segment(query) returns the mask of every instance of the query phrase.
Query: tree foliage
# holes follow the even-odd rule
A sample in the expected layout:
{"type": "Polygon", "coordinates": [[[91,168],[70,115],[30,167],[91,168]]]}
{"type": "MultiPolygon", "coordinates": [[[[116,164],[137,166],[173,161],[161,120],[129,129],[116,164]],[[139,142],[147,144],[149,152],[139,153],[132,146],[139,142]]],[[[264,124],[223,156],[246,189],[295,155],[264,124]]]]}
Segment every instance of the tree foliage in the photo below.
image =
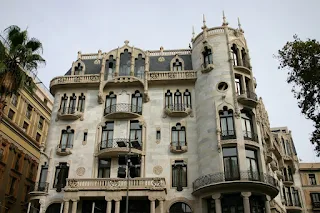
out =
{"type": "Polygon", "coordinates": [[[14,93],[17,93],[18,90],[24,86],[28,88],[32,92],[35,85],[33,81],[27,73],[33,71],[37,69],[39,64],[45,63],[45,60],[41,57],[42,49],[42,44],[38,39],[34,38],[29,39],[27,30],[21,30],[18,26],[12,25],[4,30],[4,35],[0,39],[0,90],[1,98],[0,102],[3,102],[5,97],[14,93]]]}
{"type": "Polygon", "coordinates": [[[293,85],[292,92],[294,93],[294,97],[298,100],[298,105],[304,115],[312,121],[315,129],[311,135],[310,141],[316,145],[315,150],[317,151],[317,155],[320,156],[320,43],[314,39],[307,39],[306,41],[302,41],[297,35],[293,35],[294,40],[286,43],[283,48],[278,51],[277,57],[280,63],[279,69],[283,69],[288,70],[288,75],[287,82],[293,85]]]}

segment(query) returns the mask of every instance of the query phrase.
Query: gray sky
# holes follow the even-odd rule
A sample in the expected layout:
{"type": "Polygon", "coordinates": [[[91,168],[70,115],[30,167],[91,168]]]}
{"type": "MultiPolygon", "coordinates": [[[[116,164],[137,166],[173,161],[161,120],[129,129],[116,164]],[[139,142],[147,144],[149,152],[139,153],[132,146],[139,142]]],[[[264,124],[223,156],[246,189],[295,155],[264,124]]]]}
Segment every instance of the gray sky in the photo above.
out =
{"type": "Polygon", "coordinates": [[[312,124],[302,116],[291,91],[291,86],[286,83],[286,71],[277,70],[278,62],[272,57],[288,40],[292,40],[293,34],[297,34],[302,38],[314,38],[320,41],[320,31],[318,26],[320,1],[316,0],[303,1],[299,0],[269,0],[265,1],[247,0],[236,1],[210,0],[167,0],[153,1],[149,0],[121,1],[111,1],[103,0],[99,1],[79,0],[75,1],[13,0],[2,0],[0,11],[0,31],[11,25],[17,25],[23,29],[28,28],[30,36],[35,37],[42,41],[44,48],[44,57],[47,61],[47,65],[39,70],[38,77],[48,86],[50,81],[53,77],[63,75],[71,66],[72,61],[76,60],[78,50],[84,53],[96,53],[100,49],[104,52],[123,45],[124,40],[129,40],[130,44],[142,49],[158,49],[162,46],[166,49],[187,48],[190,42],[192,25],[194,25],[197,33],[201,32],[202,17],[205,13],[208,27],[220,26],[222,22],[222,9],[226,14],[230,27],[237,27],[237,17],[240,17],[242,26],[249,46],[254,75],[257,79],[257,92],[263,99],[269,114],[271,126],[287,126],[292,131],[298,154],[303,161],[320,161],[315,156],[309,137],[313,129],[312,124]]]}

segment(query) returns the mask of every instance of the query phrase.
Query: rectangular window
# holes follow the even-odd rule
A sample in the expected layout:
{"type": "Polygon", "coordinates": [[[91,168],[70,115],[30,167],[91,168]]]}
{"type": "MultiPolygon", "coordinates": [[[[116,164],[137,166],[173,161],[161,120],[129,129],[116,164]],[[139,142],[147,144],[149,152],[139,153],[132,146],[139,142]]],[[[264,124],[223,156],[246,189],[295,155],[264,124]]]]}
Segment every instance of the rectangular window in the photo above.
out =
{"type": "Polygon", "coordinates": [[[36,135],[36,141],[39,142],[40,142],[41,136],[38,132],[36,135]]]}
{"type": "Polygon", "coordinates": [[[241,80],[241,76],[237,76],[236,74],[235,79],[235,84],[236,92],[238,95],[242,94],[241,80]]]}
{"type": "Polygon", "coordinates": [[[20,171],[21,156],[22,155],[18,154],[16,155],[16,159],[14,163],[14,168],[16,171],[20,171]]]}
{"type": "Polygon", "coordinates": [[[0,148],[0,161],[3,161],[4,157],[4,149],[2,148],[0,148]]]}
{"type": "Polygon", "coordinates": [[[187,166],[183,160],[176,160],[174,164],[172,166],[172,187],[177,187],[178,192],[183,190],[182,187],[187,187],[187,166]]]}
{"type": "Polygon", "coordinates": [[[29,124],[26,122],[23,123],[23,127],[22,127],[24,132],[27,132],[28,130],[29,124]]]}
{"type": "Polygon", "coordinates": [[[102,134],[101,138],[100,149],[111,148],[113,147],[113,138],[114,126],[114,122],[107,122],[106,121],[105,126],[102,127],[102,134]]]}
{"type": "Polygon", "coordinates": [[[16,107],[18,103],[18,97],[14,94],[12,94],[11,99],[11,104],[16,107]]]}
{"type": "Polygon", "coordinates": [[[111,159],[99,159],[98,172],[98,178],[110,178],[110,171],[111,163],[111,159]]]}
{"type": "Polygon", "coordinates": [[[308,177],[309,175],[309,179],[310,185],[317,185],[316,180],[315,174],[309,174],[308,177]]]}
{"type": "Polygon", "coordinates": [[[41,168],[40,176],[39,180],[38,189],[35,190],[39,191],[45,191],[45,190],[47,186],[46,180],[47,180],[48,169],[48,165],[44,164],[46,165],[42,165],[41,168]]]}
{"type": "Polygon", "coordinates": [[[84,112],[85,102],[85,97],[83,93],[82,92],[80,97],[79,95],[78,107],[78,111],[83,112],[84,112]]]}
{"type": "Polygon", "coordinates": [[[44,121],[44,117],[40,116],[38,126],[38,127],[41,131],[43,128],[44,121]]]}
{"type": "Polygon", "coordinates": [[[28,104],[26,112],[26,116],[29,120],[31,117],[32,113],[32,109],[33,109],[31,105],[29,104],[28,104]]]}
{"type": "Polygon", "coordinates": [[[8,118],[12,120],[14,119],[15,112],[11,109],[10,109],[8,113],[8,118]]]}
{"type": "Polygon", "coordinates": [[[246,158],[247,164],[248,178],[252,180],[259,180],[259,172],[258,165],[257,152],[256,150],[246,149],[246,158]]]}
{"type": "Polygon", "coordinates": [[[239,180],[240,177],[239,172],[238,162],[237,153],[237,148],[235,147],[225,147],[227,148],[223,148],[223,160],[224,164],[225,180],[239,180]]]}
{"type": "Polygon", "coordinates": [[[87,141],[87,134],[89,133],[85,132],[84,131],[83,140],[83,141],[87,141]]]}
{"type": "Polygon", "coordinates": [[[292,189],[292,194],[294,202],[294,206],[302,207],[301,206],[301,204],[299,195],[299,191],[293,188],[292,189]]]}
{"type": "MultiPolygon", "coordinates": [[[[129,139],[130,141],[134,141],[137,140],[140,145],[140,146],[140,150],[142,146],[142,127],[139,122],[140,121],[130,121],[130,134],[129,139]]],[[[135,147],[135,148],[139,148],[139,147],[135,147]]]]}
{"type": "Polygon", "coordinates": [[[29,198],[30,187],[31,186],[27,185],[25,187],[25,192],[24,201],[27,202],[28,202],[29,198]]]}
{"type": "Polygon", "coordinates": [[[291,193],[290,187],[283,187],[285,188],[286,200],[287,206],[292,206],[293,205],[291,193]]]}
{"type": "Polygon", "coordinates": [[[66,185],[66,180],[68,177],[69,168],[67,164],[68,163],[61,163],[56,167],[56,171],[55,176],[54,183],[53,187],[58,189],[57,190],[57,191],[61,191],[61,188],[64,188],[66,185]]]}
{"type": "Polygon", "coordinates": [[[320,208],[320,193],[310,193],[310,195],[312,203],[313,208],[320,208]]]}
{"type": "Polygon", "coordinates": [[[16,188],[17,179],[15,177],[11,177],[10,186],[9,191],[9,195],[14,195],[16,188]]]}
{"type": "MultiPolygon", "coordinates": [[[[129,166],[130,170],[129,174],[130,178],[140,177],[141,165],[141,158],[138,156],[137,156],[133,155],[135,156],[130,156],[129,161],[129,166]]],[[[119,156],[118,161],[118,175],[117,173],[118,178],[125,178],[126,176],[126,162],[127,164],[126,156],[119,156]]]]}
{"type": "Polygon", "coordinates": [[[34,175],[34,164],[31,164],[30,167],[29,174],[28,172],[28,177],[31,179],[33,179],[34,175]]]}
{"type": "Polygon", "coordinates": [[[156,133],[156,140],[160,140],[161,138],[161,134],[160,130],[157,130],[156,133]]]}

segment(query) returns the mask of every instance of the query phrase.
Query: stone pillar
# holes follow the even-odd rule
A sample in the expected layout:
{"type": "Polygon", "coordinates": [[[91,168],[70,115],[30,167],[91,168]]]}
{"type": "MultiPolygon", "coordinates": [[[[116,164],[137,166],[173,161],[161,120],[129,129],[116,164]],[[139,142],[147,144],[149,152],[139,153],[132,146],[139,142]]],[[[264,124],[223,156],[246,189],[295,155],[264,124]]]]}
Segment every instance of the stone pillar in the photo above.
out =
{"type": "Polygon", "coordinates": [[[117,51],[116,64],[116,68],[114,73],[114,77],[119,76],[120,62],[120,49],[119,47],[117,51]]]}
{"type": "Polygon", "coordinates": [[[134,76],[135,61],[134,52],[134,47],[132,47],[131,58],[130,74],[130,76],[134,76]]]}
{"type": "Polygon", "coordinates": [[[246,94],[248,92],[250,91],[246,91],[247,86],[246,88],[245,76],[243,75],[241,75],[241,80],[242,94],[246,94]]]}
{"type": "Polygon", "coordinates": [[[165,213],[164,210],[164,198],[160,198],[159,201],[159,205],[160,213],[165,213]]]}
{"type": "Polygon", "coordinates": [[[243,196],[243,201],[244,213],[250,213],[250,204],[249,197],[251,196],[251,192],[241,192],[242,198],[243,196]]]}
{"type": "Polygon", "coordinates": [[[150,213],[155,213],[155,201],[156,199],[152,197],[149,197],[150,203],[150,213]]]}
{"type": "Polygon", "coordinates": [[[215,211],[216,213],[220,213],[222,212],[221,208],[222,210],[221,205],[221,199],[220,201],[221,194],[219,193],[215,194],[213,194],[212,197],[215,201],[215,211]]]}
{"type": "Polygon", "coordinates": [[[141,171],[140,177],[145,177],[145,156],[143,155],[141,155],[141,168],[140,173],[141,171]]]}
{"type": "Polygon", "coordinates": [[[107,204],[106,213],[111,213],[112,207],[112,199],[108,197],[105,197],[105,199],[107,202],[107,204]]]}
{"type": "Polygon", "coordinates": [[[39,205],[40,205],[39,209],[39,213],[43,213],[44,201],[43,200],[39,200],[39,205]]]}
{"type": "Polygon", "coordinates": [[[270,202],[270,196],[266,195],[265,204],[265,212],[267,213],[271,213],[270,202]]]}
{"type": "Polygon", "coordinates": [[[28,208],[27,213],[29,213],[30,212],[31,202],[28,203],[28,208]]]}
{"type": "Polygon", "coordinates": [[[72,200],[72,213],[77,213],[77,204],[78,200],[72,200]]]}
{"type": "Polygon", "coordinates": [[[69,211],[69,200],[65,200],[64,202],[64,206],[63,213],[68,213],[69,211]]]}
{"type": "Polygon", "coordinates": [[[121,198],[114,199],[115,201],[115,213],[120,213],[120,202],[121,198]]]}

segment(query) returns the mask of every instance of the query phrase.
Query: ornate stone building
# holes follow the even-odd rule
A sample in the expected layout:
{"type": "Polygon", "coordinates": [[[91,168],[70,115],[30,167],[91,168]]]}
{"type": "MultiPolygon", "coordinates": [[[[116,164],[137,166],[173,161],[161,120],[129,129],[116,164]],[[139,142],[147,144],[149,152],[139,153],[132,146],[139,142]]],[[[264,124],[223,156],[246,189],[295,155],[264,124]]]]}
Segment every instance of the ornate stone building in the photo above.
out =
{"type": "Polygon", "coordinates": [[[29,197],[28,193],[33,189],[36,179],[37,170],[40,156],[40,152],[44,145],[49,127],[52,105],[53,107],[53,97],[48,90],[41,83],[38,78],[35,79],[36,87],[32,93],[26,88],[19,90],[17,94],[6,98],[7,105],[4,110],[3,117],[0,123],[0,213],[15,212],[27,212],[29,197]]]}
{"type": "MultiPolygon", "coordinates": [[[[91,54],[78,53],[78,57],[65,76],[56,77],[51,81],[50,88],[55,97],[50,128],[48,135],[46,148],[41,157],[41,168],[38,173],[38,187],[31,194],[30,210],[37,209],[41,212],[70,212],[74,213],[101,212],[113,213],[125,212],[126,202],[126,190],[128,185],[129,212],[173,213],[252,212],[285,212],[286,208],[282,203],[280,194],[283,164],[273,165],[281,157],[279,144],[278,155],[273,154],[274,135],[271,131],[266,111],[255,93],[256,82],[252,71],[247,43],[240,25],[237,29],[231,28],[223,16],[223,24],[219,27],[208,28],[204,20],[202,31],[196,36],[193,32],[192,45],[189,49],[169,50],[163,49],[146,51],[129,45],[127,40],[123,46],[110,51],[91,54]]],[[[294,162],[294,152],[291,152],[286,162],[294,162]]]]}

